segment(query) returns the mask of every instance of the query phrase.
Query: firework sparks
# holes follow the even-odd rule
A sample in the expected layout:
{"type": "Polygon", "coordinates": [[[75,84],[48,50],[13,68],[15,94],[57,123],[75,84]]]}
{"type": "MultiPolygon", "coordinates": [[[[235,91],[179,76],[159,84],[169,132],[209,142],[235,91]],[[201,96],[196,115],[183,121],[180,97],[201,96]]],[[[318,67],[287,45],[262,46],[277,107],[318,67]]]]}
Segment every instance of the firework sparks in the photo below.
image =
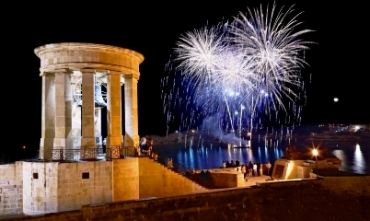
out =
{"type": "MultiPolygon", "coordinates": [[[[301,35],[313,31],[308,29],[295,31],[301,23],[297,19],[300,14],[294,15],[293,5],[283,14],[283,7],[278,11],[274,2],[271,8],[267,7],[266,14],[261,6],[255,9],[248,9],[246,13],[241,13],[235,17],[233,22],[211,27],[204,27],[181,36],[174,51],[176,56],[167,66],[171,68],[170,72],[174,73],[174,77],[170,83],[168,77],[160,84],[164,86],[172,85],[183,90],[172,88],[167,96],[163,95],[163,103],[167,113],[172,111],[176,108],[191,114],[181,113],[181,121],[179,125],[189,129],[208,117],[217,116],[221,128],[234,130],[236,126],[240,129],[245,126],[251,130],[257,117],[266,114],[271,119],[272,111],[277,121],[279,110],[288,113],[287,109],[296,109],[293,114],[299,115],[302,107],[297,107],[296,102],[302,100],[301,94],[305,96],[302,79],[300,70],[307,65],[304,59],[304,51],[309,49],[307,45],[311,42],[301,40],[301,35]],[[290,107],[286,108],[287,101],[290,107]]],[[[167,114],[173,120],[176,113],[167,114]]],[[[290,119],[290,115],[286,113],[287,119],[290,119]]],[[[301,118],[295,116],[296,120],[301,118]]]]}
{"type": "MultiPolygon", "coordinates": [[[[308,29],[295,31],[300,24],[296,18],[301,14],[293,15],[292,19],[288,20],[288,18],[294,11],[293,6],[288,9],[286,13],[283,13],[283,7],[277,12],[276,4],[274,3],[270,11],[268,6],[265,15],[262,6],[256,10],[248,9],[248,13],[245,14],[241,13],[234,19],[233,28],[229,31],[233,34],[231,39],[238,48],[242,48],[245,56],[253,61],[255,65],[254,69],[254,73],[260,77],[260,81],[255,83],[261,84],[281,108],[286,109],[282,99],[283,96],[291,99],[297,96],[291,89],[292,86],[300,86],[301,82],[299,72],[306,64],[305,60],[299,56],[304,51],[309,49],[307,45],[313,42],[301,41],[300,36],[304,34],[313,31],[308,29]]],[[[273,108],[276,109],[275,105],[273,108]]]]}

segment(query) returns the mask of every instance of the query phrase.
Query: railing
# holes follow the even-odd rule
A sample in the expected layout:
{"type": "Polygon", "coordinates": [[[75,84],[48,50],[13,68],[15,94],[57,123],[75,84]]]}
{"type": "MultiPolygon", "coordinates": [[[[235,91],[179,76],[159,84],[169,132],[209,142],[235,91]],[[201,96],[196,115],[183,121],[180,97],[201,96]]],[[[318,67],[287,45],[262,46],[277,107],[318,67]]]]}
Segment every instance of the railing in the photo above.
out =
{"type": "Polygon", "coordinates": [[[72,149],[48,149],[40,150],[39,157],[39,158],[44,160],[61,161],[69,161],[90,160],[96,160],[100,157],[102,158],[104,154],[104,151],[102,147],[97,147],[99,148],[94,148],[72,149]]]}
{"type": "Polygon", "coordinates": [[[118,146],[114,147],[106,148],[106,153],[105,158],[108,160],[116,159],[121,158],[126,158],[124,157],[129,155],[127,155],[127,151],[128,147],[125,147],[118,146]]]}
{"type": "Polygon", "coordinates": [[[123,158],[130,156],[130,149],[134,149],[133,147],[121,146],[114,146],[107,148],[101,146],[96,147],[77,149],[62,149],[64,148],[56,149],[45,149],[39,151],[39,158],[44,161],[79,161],[100,160],[110,160],[114,159],[123,158]]]}

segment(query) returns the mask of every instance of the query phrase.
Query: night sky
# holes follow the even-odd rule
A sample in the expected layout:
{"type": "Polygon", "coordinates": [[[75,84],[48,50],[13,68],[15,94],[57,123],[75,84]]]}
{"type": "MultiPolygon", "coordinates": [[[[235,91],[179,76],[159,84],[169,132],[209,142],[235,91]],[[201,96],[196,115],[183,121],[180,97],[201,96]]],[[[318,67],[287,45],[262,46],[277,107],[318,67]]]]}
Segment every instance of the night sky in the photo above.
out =
{"type": "MultiPolygon", "coordinates": [[[[33,2],[22,4],[14,2],[2,8],[8,17],[3,13],[1,25],[2,45],[2,95],[3,137],[4,142],[0,148],[0,154],[21,151],[22,145],[26,145],[29,151],[37,150],[41,133],[41,79],[39,75],[40,60],[34,53],[34,48],[46,44],[64,42],[86,42],[106,44],[131,49],[143,54],[145,59],[140,68],[141,76],[138,84],[139,92],[139,135],[154,134],[164,134],[165,122],[163,117],[159,86],[161,78],[164,74],[164,67],[179,36],[187,31],[203,27],[206,23],[215,25],[224,20],[230,20],[240,12],[246,12],[247,7],[255,7],[263,3],[264,7],[274,1],[242,1],[231,0],[220,3],[205,4],[198,1],[169,1],[172,3],[153,2],[149,4],[139,1],[122,1],[110,4],[106,1],[91,1],[85,4],[49,1],[47,5],[33,2]]],[[[295,5],[296,12],[304,12],[298,19],[303,22],[300,29],[312,29],[316,31],[303,36],[305,40],[316,41],[317,45],[311,45],[311,51],[306,52],[307,62],[311,65],[304,70],[312,75],[312,82],[308,86],[308,103],[303,109],[302,121],[306,124],[325,123],[370,123],[369,81],[367,65],[368,47],[366,34],[368,25],[365,11],[365,1],[353,1],[349,4],[337,0],[334,5],[322,0],[295,1],[285,1],[276,1],[278,7],[295,5]],[[334,103],[333,98],[338,97],[340,102],[334,103]]]]}

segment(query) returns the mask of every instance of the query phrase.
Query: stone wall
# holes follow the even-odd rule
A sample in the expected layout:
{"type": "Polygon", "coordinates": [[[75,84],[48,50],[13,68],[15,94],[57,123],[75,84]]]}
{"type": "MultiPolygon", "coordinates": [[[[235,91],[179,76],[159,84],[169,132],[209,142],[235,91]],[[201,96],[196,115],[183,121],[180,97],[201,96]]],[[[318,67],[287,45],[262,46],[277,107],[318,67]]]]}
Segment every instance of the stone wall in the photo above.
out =
{"type": "Polygon", "coordinates": [[[13,214],[39,215],[67,211],[80,210],[83,205],[97,204],[129,200],[136,200],[140,198],[153,197],[162,197],[202,192],[207,190],[196,183],[164,167],[160,164],[151,160],[146,157],[141,158],[114,159],[113,161],[101,161],[70,163],[50,162],[18,162],[15,164],[1,165],[0,170],[1,177],[0,184],[0,216],[13,214]]]}
{"type": "Polygon", "coordinates": [[[354,220],[359,221],[370,220],[370,211],[368,207],[370,203],[370,177],[339,177],[326,179],[299,181],[271,182],[252,188],[239,188],[173,197],[147,200],[135,200],[91,206],[83,206],[81,211],[76,211],[45,215],[41,217],[31,217],[15,218],[11,220],[51,221],[58,220],[86,220],[93,221],[108,220],[112,221],[125,220],[226,220],[247,220],[251,221],[264,220],[288,221],[293,220],[354,220]],[[357,190],[351,192],[353,188],[357,190]]]}
{"type": "Polygon", "coordinates": [[[112,182],[113,199],[112,197],[113,202],[126,200],[137,199],[139,198],[139,175],[138,162],[138,158],[128,158],[126,159],[114,159],[112,162],[112,174],[113,184],[112,182]]]}
{"type": "Polygon", "coordinates": [[[53,163],[23,162],[23,187],[24,185],[23,194],[23,213],[30,215],[34,215],[57,212],[58,192],[58,163],[53,163]]]}
{"type": "MultiPolygon", "coordinates": [[[[45,163],[37,162],[23,162],[23,173],[19,173],[23,176],[23,213],[27,215],[38,215],[66,211],[77,210],[81,209],[82,205],[87,205],[99,203],[105,203],[112,202],[112,162],[96,161],[94,162],[66,163],[52,162],[45,163]]],[[[22,190],[20,193],[22,198],[22,190]]]]}
{"type": "Polygon", "coordinates": [[[22,175],[22,162],[15,162],[14,164],[10,164],[0,165],[0,215],[17,214],[22,214],[23,205],[22,194],[23,194],[22,175]]]}
{"type": "Polygon", "coordinates": [[[298,166],[302,166],[304,163],[304,161],[303,160],[299,160],[289,161],[289,159],[285,169],[285,173],[283,177],[283,179],[294,179],[299,177],[298,172],[298,166]]]}
{"type": "MultiPolygon", "coordinates": [[[[217,171],[212,171],[211,175],[212,181],[214,186],[220,188],[226,188],[241,187],[245,186],[244,175],[244,174],[234,171],[236,172],[224,172],[221,170],[217,171]]],[[[234,168],[230,168],[226,170],[234,170],[234,168]]]]}
{"type": "Polygon", "coordinates": [[[166,197],[180,195],[195,193],[203,192],[208,190],[182,175],[177,173],[150,159],[146,157],[141,157],[143,158],[139,158],[139,173],[140,179],[139,184],[140,198],[157,197],[166,197]]]}
{"type": "Polygon", "coordinates": [[[322,160],[316,161],[318,162],[313,161],[301,160],[294,160],[280,159],[276,161],[275,162],[272,175],[273,178],[283,180],[301,178],[308,178],[309,172],[310,172],[317,167],[319,169],[336,169],[336,171],[338,167],[338,163],[333,163],[338,159],[333,159],[327,158],[329,159],[322,160]]]}
{"type": "Polygon", "coordinates": [[[303,166],[297,166],[298,176],[298,178],[304,179],[305,178],[310,178],[310,173],[312,172],[312,168],[309,166],[301,165],[303,166]]]}
{"type": "Polygon", "coordinates": [[[112,162],[108,161],[96,161],[92,162],[66,163],[60,163],[58,169],[57,192],[58,212],[64,211],[79,210],[84,205],[103,203],[112,202],[112,162]]]}
{"type": "Polygon", "coordinates": [[[320,181],[322,182],[322,183],[325,188],[328,188],[338,194],[350,195],[357,196],[365,196],[369,197],[370,195],[370,176],[356,176],[348,177],[342,176],[344,177],[326,177],[320,181]]]}

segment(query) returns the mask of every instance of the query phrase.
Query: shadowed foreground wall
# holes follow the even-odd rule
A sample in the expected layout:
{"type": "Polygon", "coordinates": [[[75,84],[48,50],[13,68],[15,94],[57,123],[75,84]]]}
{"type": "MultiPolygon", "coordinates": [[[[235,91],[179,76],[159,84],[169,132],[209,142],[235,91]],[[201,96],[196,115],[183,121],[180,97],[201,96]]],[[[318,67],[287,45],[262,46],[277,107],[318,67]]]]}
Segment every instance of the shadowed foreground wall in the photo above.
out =
{"type": "Polygon", "coordinates": [[[251,221],[258,220],[280,220],[284,221],[297,220],[354,220],[359,221],[370,220],[370,211],[368,207],[370,203],[370,176],[365,177],[348,177],[328,178],[317,180],[298,181],[292,182],[267,183],[254,188],[239,188],[182,196],[141,201],[130,201],[110,203],[94,206],[83,206],[82,211],[77,211],[46,215],[41,217],[31,217],[12,219],[16,220],[52,221],[59,220],[87,220],[91,221],[106,220],[177,220],[247,220],[251,221]]]}

